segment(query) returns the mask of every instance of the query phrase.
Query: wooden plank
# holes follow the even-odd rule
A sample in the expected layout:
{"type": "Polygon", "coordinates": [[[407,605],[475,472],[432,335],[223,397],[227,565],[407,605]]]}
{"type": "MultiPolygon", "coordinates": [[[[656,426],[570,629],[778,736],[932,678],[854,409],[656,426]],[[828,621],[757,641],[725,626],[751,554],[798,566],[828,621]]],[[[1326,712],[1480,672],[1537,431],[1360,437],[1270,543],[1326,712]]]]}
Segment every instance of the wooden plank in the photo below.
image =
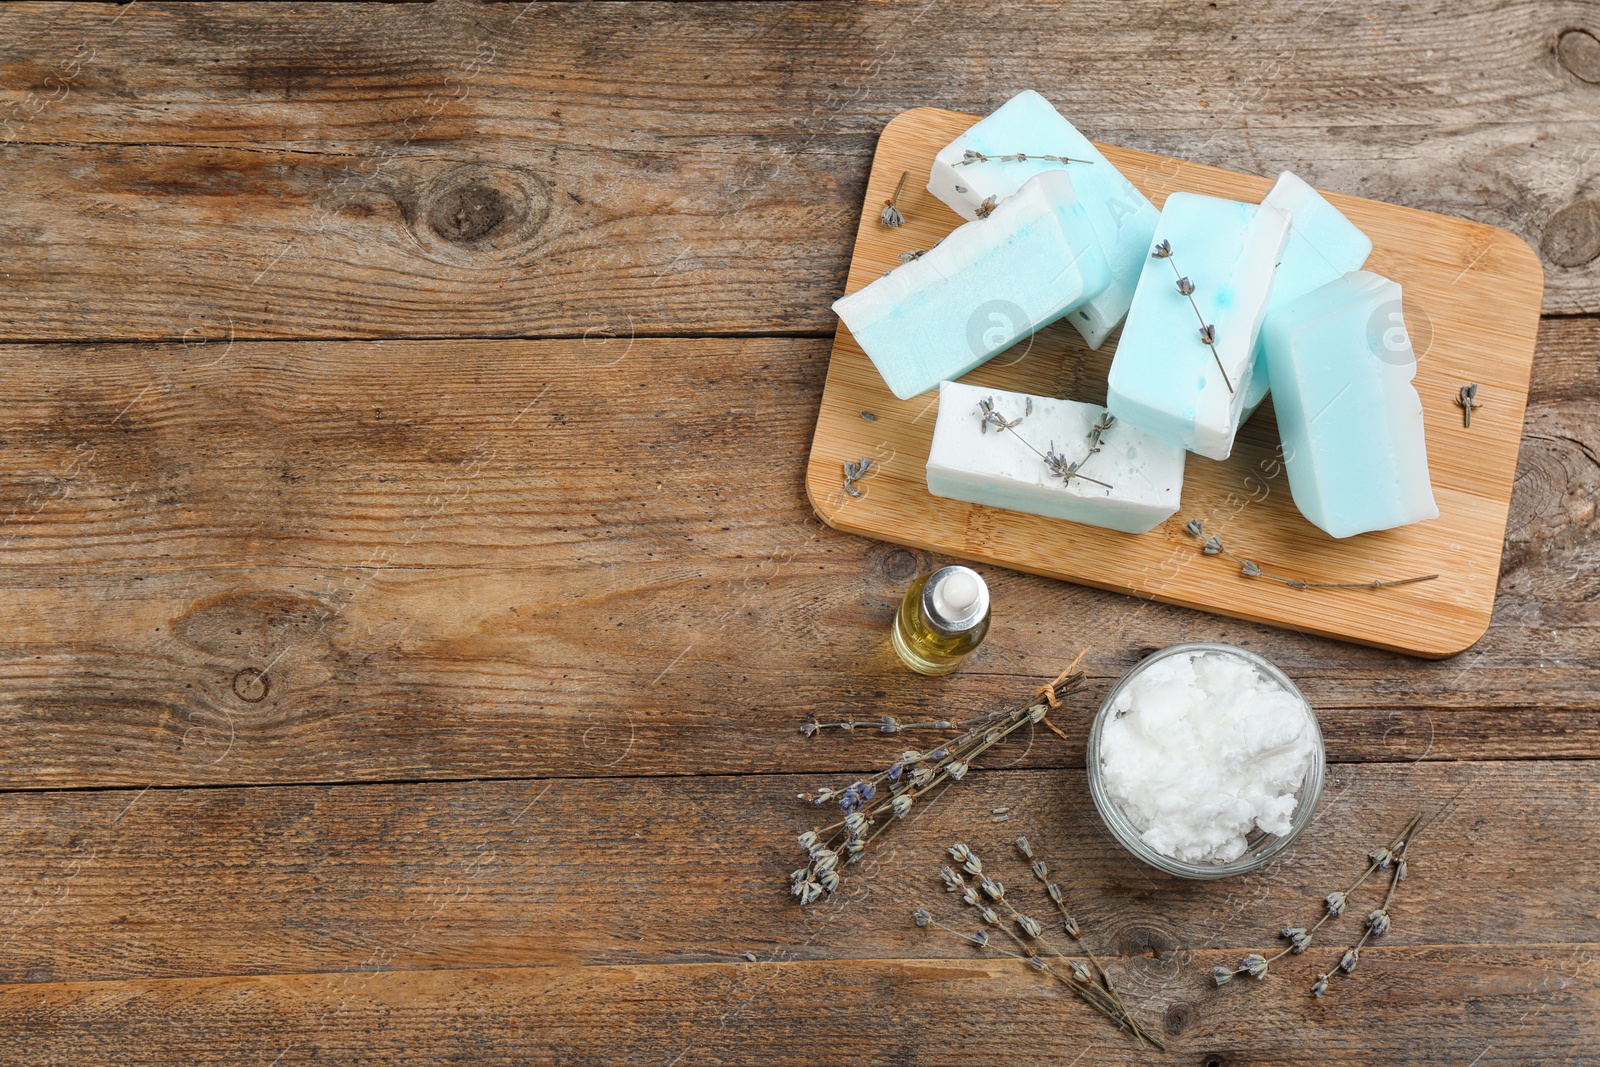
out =
{"type": "MultiPolygon", "coordinates": [[[[826,340],[660,340],[8,347],[0,355],[9,400],[0,415],[0,579],[11,624],[0,647],[0,782],[9,788],[450,777],[823,770],[857,765],[863,738],[802,740],[796,727],[810,715],[970,714],[1016,698],[1086,646],[1097,693],[1151,649],[1200,637],[1251,645],[1281,664],[1318,707],[1335,760],[1592,756],[1600,750],[1595,552],[1597,321],[1546,323],[1515,497],[1501,595],[1491,633],[1466,656],[1434,665],[994,569],[994,635],[966,670],[939,682],[900,669],[884,639],[899,594],[932,557],[826,530],[805,505],[800,473],[827,358],[826,340]]],[[[1082,762],[1077,746],[1031,755],[1051,766],[1082,762]]]]}
{"type": "MultiPolygon", "coordinates": [[[[924,468],[933,434],[937,391],[898,401],[847,328],[837,334],[808,468],[807,491],[819,515],[836,529],[1255,621],[1431,658],[1448,657],[1469,648],[1489,627],[1537,332],[1542,271],[1530,248],[1506,231],[1366,200],[1334,195],[1332,202],[1374,241],[1368,267],[1400,282],[1417,353],[1416,386],[1427,425],[1428,461],[1440,513],[1436,520],[1346,540],[1328,537],[1301,516],[1289,495],[1275,422],[1265,413],[1248,425],[1225,463],[1191,456],[1184,473],[1183,505],[1165,524],[1141,536],[940,498],[928,493],[924,468]],[[1185,524],[1197,520],[1269,572],[1313,583],[1358,582],[1436,574],[1438,580],[1392,588],[1296,590],[1275,582],[1243,580],[1222,560],[1199,562],[1185,524]],[[855,499],[838,486],[841,466],[866,455],[877,463],[871,489],[855,499]],[[1465,427],[1455,400],[1464,382],[1497,399],[1496,412],[1465,427]]],[[[880,225],[875,209],[892,195],[902,174],[929,170],[935,154],[979,118],[921,107],[894,118],[879,141],[845,291],[856,292],[896,267],[903,251],[930,248],[964,221],[921,188],[903,193],[907,222],[896,230],[880,225]]],[[[1101,404],[1114,344],[1092,354],[1065,323],[1046,328],[962,379],[980,385],[1101,404]]],[[[1257,202],[1271,185],[1267,179],[1102,145],[1112,163],[1160,207],[1170,192],[1183,191],[1257,202]]]]}
{"type": "Polygon", "coordinates": [[[935,1064],[1006,1058],[1021,1048],[1040,1062],[1065,1064],[1090,1056],[1095,1064],[1474,1064],[1588,1063],[1599,1002],[1592,976],[1597,943],[1473,950],[1385,948],[1364,953],[1362,970],[1322,1003],[1286,983],[1206,990],[1204,971],[1232,957],[1200,952],[1182,962],[1187,987],[1173,997],[1132,995],[1162,1031],[1167,1054],[1141,1050],[1041,976],[1014,962],[952,956],[940,945],[924,960],[447,970],[0,987],[0,1005],[9,1033],[27,1042],[29,1064],[72,1067],[88,1060],[107,1065],[264,1063],[370,1065],[475,1063],[485,1065],[674,1063],[811,1065],[820,1062],[935,1064]]]}
{"type": "Polygon", "coordinates": [[[0,225],[9,256],[0,327],[9,338],[573,335],[595,332],[830,331],[873,141],[890,115],[924,103],[981,113],[1023,88],[1038,88],[1102,141],[1267,174],[1291,166],[1318,186],[1508,226],[1544,254],[1548,311],[1600,312],[1600,247],[1588,174],[1600,141],[1592,116],[1598,88],[1561,64],[1557,36],[1594,21],[1587,8],[1482,1],[1388,15],[1387,34],[1363,9],[1255,1],[1179,13],[1143,0],[1117,9],[1013,6],[985,13],[981,35],[962,17],[927,17],[900,5],[362,5],[10,4],[0,11],[0,146],[9,180],[0,225]],[[1172,44],[1151,55],[1148,26],[1167,26],[1172,44]],[[1060,41],[1075,41],[1072,64],[1060,63],[1060,41]]]}
{"type": "MultiPolygon", "coordinates": [[[[240,975],[462,968],[733,962],[748,950],[764,960],[886,959],[955,954],[960,944],[925,939],[908,918],[919,905],[962,927],[971,915],[935,878],[949,844],[966,841],[1024,910],[1051,907],[1009,843],[1024,833],[1050,865],[1095,951],[1132,987],[1167,996],[1198,994],[1204,973],[1189,962],[1199,952],[1243,953],[1272,945],[1281,926],[1314,921],[1326,893],[1346,887],[1364,867],[1366,851],[1390,838],[1415,811],[1443,812],[1418,840],[1385,947],[1454,946],[1463,960],[1476,959],[1482,947],[1600,942],[1600,868],[1590,860],[1599,844],[1600,763],[1504,761],[1332,766],[1320,815],[1284,859],[1258,875],[1194,884],[1147,869],[1121,850],[1103,829],[1080,771],[986,770],[948,791],[887,833],[861,866],[846,868],[838,896],[803,910],[787,896],[787,873],[805,860],[794,839],[819,816],[794,796],[834,778],[793,775],[107,791],[8,795],[0,828],[0,983],[38,983],[240,975]]],[[[1282,981],[1298,993],[1353,940],[1369,894],[1304,957],[1284,960],[1282,981]]]]}

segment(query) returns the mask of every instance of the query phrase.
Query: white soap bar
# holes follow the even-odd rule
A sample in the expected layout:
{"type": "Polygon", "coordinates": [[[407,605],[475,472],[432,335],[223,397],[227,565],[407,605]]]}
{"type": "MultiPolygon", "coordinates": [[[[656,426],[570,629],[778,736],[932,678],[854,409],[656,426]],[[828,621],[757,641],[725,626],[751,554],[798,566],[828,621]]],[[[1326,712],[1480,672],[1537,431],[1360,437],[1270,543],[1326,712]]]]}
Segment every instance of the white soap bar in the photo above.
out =
{"type": "Polygon", "coordinates": [[[1210,458],[1222,460],[1229,456],[1252,377],[1257,334],[1266,308],[1276,267],[1289,233],[1290,216],[1276,208],[1175,191],[1165,203],[1111,367],[1108,385],[1108,409],[1119,419],[1210,458]],[[1214,329],[1214,345],[1204,342],[1201,323],[1214,329]],[[1179,290],[1180,276],[1194,286],[1190,296],[1179,290]]]}
{"type": "Polygon", "coordinates": [[[1276,414],[1293,501],[1309,521],[1333,537],[1345,537],[1437,517],[1439,512],[1431,489],[1421,401],[1412,382],[1417,364],[1403,325],[1401,286],[1377,274],[1356,270],[1309,293],[1274,313],[1266,328],[1265,345],[1270,364],[1276,414]]]}
{"type": "Polygon", "coordinates": [[[926,253],[832,305],[896,396],[904,400],[966,373],[1018,341],[1062,317],[1105,288],[1110,279],[1106,261],[1065,171],[1041,174],[987,217],[959,227],[926,253]]]}
{"type": "Polygon", "coordinates": [[[926,469],[928,489],[934,495],[1134,533],[1145,533],[1175,513],[1180,503],[1185,451],[1115,420],[1098,435],[1098,452],[1090,453],[1093,428],[1108,417],[1103,407],[952,382],[941,383],[937,419],[926,469]],[[1058,469],[1080,463],[1080,475],[1062,478],[1041,454],[1059,456],[1058,469]],[[1010,429],[1002,429],[984,417],[990,411],[1005,421],[1022,420],[1010,429]]]}
{"type": "Polygon", "coordinates": [[[1029,90],[1018,94],[937,153],[927,189],[964,218],[973,219],[986,200],[1003,201],[1034,176],[1052,169],[1067,168],[1110,266],[1113,280],[1104,292],[1092,298],[1067,318],[1094,350],[1126,316],[1159,213],[1154,207],[1110,162],[1039,93],[1029,90]],[[1041,153],[1085,162],[1064,164],[1043,158],[1041,153]],[[1020,154],[1030,157],[1022,160],[995,158],[1020,154]],[[970,161],[969,152],[989,158],[970,161]]]}

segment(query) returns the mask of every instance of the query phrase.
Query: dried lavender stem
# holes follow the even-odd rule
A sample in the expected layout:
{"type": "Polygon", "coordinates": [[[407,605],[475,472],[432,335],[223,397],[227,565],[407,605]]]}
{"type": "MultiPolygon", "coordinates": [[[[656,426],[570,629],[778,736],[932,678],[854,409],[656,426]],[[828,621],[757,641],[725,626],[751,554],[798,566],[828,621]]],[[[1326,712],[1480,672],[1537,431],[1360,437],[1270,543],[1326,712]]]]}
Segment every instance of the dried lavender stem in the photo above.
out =
{"type": "MultiPolygon", "coordinates": [[[[1092,981],[1086,982],[1073,975],[1060,973],[1046,961],[1038,959],[1037,952],[1007,926],[994,926],[1023,949],[1026,955],[1019,955],[991,945],[984,946],[1000,954],[1028,962],[1039,961],[1035,965],[1067,985],[1122,1028],[1129,1030],[1141,1043],[1148,1042],[1160,1050],[1165,1051],[1165,1045],[1144,1029],[1114,994],[1103,990],[1092,981]]],[[[1070,963],[1072,959],[1057,953],[1058,958],[1070,963]]]]}
{"type": "MultiPolygon", "coordinates": [[[[1216,350],[1214,337],[1210,340],[1202,340],[1211,350],[1215,362],[1231,395],[1235,392],[1234,388],[1216,350]]],[[[1193,296],[1192,288],[1187,292],[1183,293],[1189,301],[1197,316],[1203,331],[1209,327],[1193,296]]],[[[1170,247],[1168,247],[1166,254],[1157,258],[1165,258],[1171,265],[1179,282],[1183,281],[1183,276],[1172,257],[1170,247]]]]}
{"type": "MultiPolygon", "coordinates": [[[[1249,559],[1238,556],[1226,548],[1220,537],[1213,535],[1205,540],[1201,550],[1208,555],[1221,555],[1240,565],[1242,573],[1248,577],[1257,577],[1278,582],[1295,589],[1356,588],[1388,588],[1435,580],[1441,576],[1437,573],[1403,579],[1381,580],[1377,579],[1358,582],[1312,582],[1289,578],[1266,571],[1249,559]]],[[[1204,537],[1202,520],[1195,519],[1185,525],[1186,531],[1197,538],[1204,537]]]]}

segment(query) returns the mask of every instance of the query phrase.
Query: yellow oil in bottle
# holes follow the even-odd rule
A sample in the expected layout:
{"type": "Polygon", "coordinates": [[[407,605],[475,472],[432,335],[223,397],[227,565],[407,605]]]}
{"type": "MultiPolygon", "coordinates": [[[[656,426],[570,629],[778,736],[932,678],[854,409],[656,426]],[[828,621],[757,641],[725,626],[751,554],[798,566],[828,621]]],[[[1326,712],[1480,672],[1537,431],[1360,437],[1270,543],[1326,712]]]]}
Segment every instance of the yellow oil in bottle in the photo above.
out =
{"type": "Polygon", "coordinates": [[[980,575],[966,567],[946,567],[922,576],[914,581],[902,601],[892,629],[892,641],[899,658],[912,670],[925,675],[936,676],[952,673],[981,643],[989,630],[990,618],[988,591],[980,575]]]}

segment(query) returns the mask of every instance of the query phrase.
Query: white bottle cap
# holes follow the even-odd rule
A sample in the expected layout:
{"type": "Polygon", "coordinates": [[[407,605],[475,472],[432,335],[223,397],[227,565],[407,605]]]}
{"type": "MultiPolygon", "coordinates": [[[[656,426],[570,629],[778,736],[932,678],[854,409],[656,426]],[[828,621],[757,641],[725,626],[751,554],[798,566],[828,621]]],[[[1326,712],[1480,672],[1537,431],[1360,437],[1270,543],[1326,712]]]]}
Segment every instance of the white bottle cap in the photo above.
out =
{"type": "Polygon", "coordinates": [[[964,566],[948,566],[935,571],[928,579],[922,593],[922,612],[928,624],[938,632],[952,636],[971,630],[987,616],[989,609],[989,596],[986,584],[977,572],[964,566]]]}

